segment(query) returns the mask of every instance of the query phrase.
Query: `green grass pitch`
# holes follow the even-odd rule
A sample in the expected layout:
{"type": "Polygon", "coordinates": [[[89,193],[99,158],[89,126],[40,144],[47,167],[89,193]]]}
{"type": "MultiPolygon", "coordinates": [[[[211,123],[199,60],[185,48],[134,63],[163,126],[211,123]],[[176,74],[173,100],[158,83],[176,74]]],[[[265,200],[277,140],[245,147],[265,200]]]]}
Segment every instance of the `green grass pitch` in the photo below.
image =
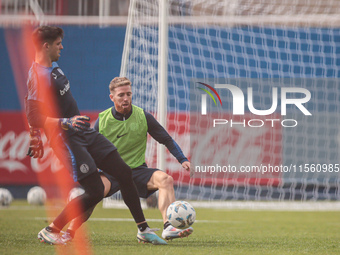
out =
{"type": "MultiPolygon", "coordinates": [[[[93,254],[177,254],[262,254],[340,254],[340,212],[291,212],[232,210],[202,209],[197,208],[197,220],[193,226],[194,232],[189,238],[171,240],[167,246],[156,246],[149,244],[138,244],[136,237],[137,229],[132,221],[128,210],[120,209],[103,209],[100,203],[86,226],[88,233],[88,241],[91,245],[93,254]]],[[[9,208],[0,208],[0,254],[18,255],[23,254],[45,255],[50,254],[57,254],[55,247],[38,242],[37,233],[48,224],[44,207],[30,206],[24,201],[15,200],[9,208]]],[[[162,228],[160,213],[157,209],[146,209],[144,214],[149,221],[150,227],[162,228]]],[[[69,254],[70,247],[61,247],[61,254],[69,254]]],[[[160,230],[157,235],[162,235],[160,230]]]]}

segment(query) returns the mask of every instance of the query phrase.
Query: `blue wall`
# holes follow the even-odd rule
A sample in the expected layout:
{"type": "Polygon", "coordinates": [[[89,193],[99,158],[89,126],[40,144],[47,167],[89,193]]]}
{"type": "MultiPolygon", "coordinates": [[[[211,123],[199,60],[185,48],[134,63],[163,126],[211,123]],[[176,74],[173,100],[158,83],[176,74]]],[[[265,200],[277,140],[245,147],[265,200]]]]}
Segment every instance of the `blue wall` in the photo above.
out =
{"type": "MultiPolygon", "coordinates": [[[[102,110],[113,105],[108,97],[109,93],[108,87],[109,83],[114,77],[119,76],[123,48],[125,36],[125,27],[111,27],[105,28],[91,27],[63,26],[65,34],[63,42],[64,48],[61,53],[61,57],[58,63],[70,81],[72,93],[76,99],[81,110],[102,110]]],[[[0,100],[0,110],[19,110],[20,106],[16,92],[16,88],[9,58],[4,34],[5,30],[0,28],[0,100]]],[[[20,29],[10,29],[16,40],[20,40],[20,29]]]]}
{"type": "Polygon", "coordinates": [[[20,110],[20,105],[18,99],[14,78],[9,57],[5,40],[4,30],[0,28],[0,110],[20,110]]]}
{"type": "MultiPolygon", "coordinates": [[[[299,77],[310,78],[340,78],[340,29],[324,28],[272,28],[241,27],[237,28],[206,28],[198,31],[199,48],[191,47],[189,52],[190,42],[194,42],[198,38],[188,37],[175,29],[169,31],[170,41],[169,46],[172,50],[168,58],[175,62],[188,64],[193,63],[205,71],[196,72],[190,69],[185,70],[188,77],[203,78],[211,78],[215,77],[224,78],[236,77],[265,78],[299,77]],[[209,51],[202,51],[219,64],[215,67],[209,66],[203,66],[199,59],[194,59],[199,50],[207,47],[215,48],[219,47],[223,49],[212,56],[209,51]],[[212,37],[217,36],[224,39],[221,41],[205,40],[204,34],[207,30],[212,37]],[[175,35],[188,44],[178,44],[170,38],[175,35]],[[193,59],[186,57],[191,54],[193,59]]],[[[90,110],[99,111],[111,106],[112,104],[108,97],[108,85],[112,78],[119,75],[126,27],[108,27],[100,28],[96,26],[63,26],[65,33],[65,37],[63,41],[64,49],[58,63],[70,81],[72,92],[78,103],[80,110],[90,110]]],[[[20,108],[4,35],[4,28],[0,28],[0,110],[19,110],[20,108]]],[[[173,70],[169,70],[169,98],[177,91],[172,84],[189,84],[189,78],[178,75],[180,64],[173,70]]],[[[181,93],[179,96],[184,99],[178,107],[182,110],[188,109],[189,96],[181,93]]],[[[20,29],[10,29],[15,38],[20,41],[20,29]]],[[[176,104],[170,98],[169,102],[170,107],[176,104]]]]}

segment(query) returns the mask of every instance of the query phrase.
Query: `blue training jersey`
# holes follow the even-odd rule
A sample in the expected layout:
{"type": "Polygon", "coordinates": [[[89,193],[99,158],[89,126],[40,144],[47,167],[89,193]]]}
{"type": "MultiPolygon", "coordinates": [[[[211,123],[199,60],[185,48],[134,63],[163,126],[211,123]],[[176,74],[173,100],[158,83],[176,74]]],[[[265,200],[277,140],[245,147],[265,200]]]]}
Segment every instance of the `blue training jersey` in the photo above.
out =
{"type": "Polygon", "coordinates": [[[69,80],[67,78],[56,62],[52,62],[52,67],[46,67],[34,62],[31,67],[29,71],[28,76],[27,86],[28,88],[27,101],[31,100],[41,103],[44,110],[44,114],[48,117],[69,118],[80,114],[77,104],[71,92],[69,80]],[[52,99],[46,96],[47,94],[51,95],[52,99]]]}
{"type": "Polygon", "coordinates": [[[28,89],[27,100],[36,100],[42,102],[46,101],[44,97],[43,99],[42,93],[39,93],[39,89],[38,84],[39,84],[39,80],[44,79],[47,84],[46,85],[50,87],[51,83],[50,78],[52,70],[59,65],[55,62],[52,63],[52,67],[47,67],[37,64],[39,63],[33,62],[31,67],[28,73],[28,77],[27,84],[28,89]]]}

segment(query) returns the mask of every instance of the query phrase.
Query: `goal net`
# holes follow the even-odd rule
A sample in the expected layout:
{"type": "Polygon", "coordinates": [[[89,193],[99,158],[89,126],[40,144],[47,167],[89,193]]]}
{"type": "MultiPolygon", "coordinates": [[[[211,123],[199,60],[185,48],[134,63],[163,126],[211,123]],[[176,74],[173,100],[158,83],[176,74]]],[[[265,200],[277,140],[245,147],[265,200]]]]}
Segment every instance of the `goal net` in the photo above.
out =
{"type": "MultiPolygon", "coordinates": [[[[166,151],[165,171],[174,178],[176,199],[220,201],[233,200],[289,200],[293,201],[340,200],[339,156],[340,150],[339,120],[340,100],[340,88],[338,80],[340,73],[340,32],[340,1],[302,0],[175,0],[166,1],[168,17],[160,17],[159,1],[153,0],[135,1],[131,0],[122,65],[121,75],[129,77],[133,85],[133,102],[158,118],[159,90],[159,68],[160,40],[167,41],[167,72],[166,129],[194,164],[191,174],[185,171],[170,153],[166,151]],[[215,84],[233,84],[245,95],[244,114],[235,116],[230,90],[223,89],[215,84]],[[291,103],[287,108],[287,115],[282,114],[282,95],[285,88],[294,88],[304,89],[291,95],[291,99],[304,100],[310,91],[310,98],[298,107],[291,103]],[[252,104],[254,109],[267,110],[277,105],[270,115],[260,116],[249,104],[249,86],[252,90],[252,104]],[[202,100],[206,100],[206,115],[221,122],[213,128],[214,123],[202,120],[202,100]],[[160,24],[165,21],[167,25],[167,38],[159,38],[160,24]],[[237,171],[217,172],[218,166],[234,166],[237,171]],[[240,172],[241,166],[248,166],[248,171],[240,172]],[[270,172],[263,167],[278,167],[270,172]],[[302,109],[307,110],[313,116],[308,116],[302,109]],[[216,94],[208,87],[204,83],[215,89],[216,94]],[[273,100],[276,92],[278,100],[273,100]],[[234,120],[234,126],[229,125],[234,120]]],[[[156,142],[149,138],[146,159],[149,167],[156,167],[157,157],[156,142]]]]}

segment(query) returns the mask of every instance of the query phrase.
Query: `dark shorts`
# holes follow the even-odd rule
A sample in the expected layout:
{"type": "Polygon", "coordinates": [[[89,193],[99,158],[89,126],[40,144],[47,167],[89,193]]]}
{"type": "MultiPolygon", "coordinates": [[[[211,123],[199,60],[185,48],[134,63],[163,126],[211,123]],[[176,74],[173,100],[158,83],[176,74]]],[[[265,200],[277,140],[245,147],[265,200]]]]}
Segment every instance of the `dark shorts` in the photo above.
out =
{"type": "Polygon", "coordinates": [[[59,139],[59,142],[52,142],[51,145],[58,157],[62,162],[71,165],[72,176],[75,182],[82,179],[97,171],[97,167],[108,154],[117,149],[112,143],[101,134],[93,129],[83,132],[76,133],[68,136],[59,135],[59,137],[54,137],[52,140],[59,139]],[[65,148],[53,148],[56,144],[59,147],[63,146],[65,148]],[[68,162],[63,161],[66,159],[68,162]]]}
{"type": "MultiPolygon", "coordinates": [[[[144,198],[146,198],[153,194],[153,193],[158,190],[148,190],[147,188],[147,184],[149,181],[154,172],[159,171],[161,171],[159,169],[149,168],[145,165],[144,164],[136,168],[132,169],[132,174],[133,180],[137,188],[138,194],[139,192],[139,197],[144,198]]],[[[111,176],[104,172],[99,173],[105,176],[106,176],[111,183],[111,188],[109,192],[106,197],[108,197],[120,190],[119,184],[114,177],[111,176]]]]}

